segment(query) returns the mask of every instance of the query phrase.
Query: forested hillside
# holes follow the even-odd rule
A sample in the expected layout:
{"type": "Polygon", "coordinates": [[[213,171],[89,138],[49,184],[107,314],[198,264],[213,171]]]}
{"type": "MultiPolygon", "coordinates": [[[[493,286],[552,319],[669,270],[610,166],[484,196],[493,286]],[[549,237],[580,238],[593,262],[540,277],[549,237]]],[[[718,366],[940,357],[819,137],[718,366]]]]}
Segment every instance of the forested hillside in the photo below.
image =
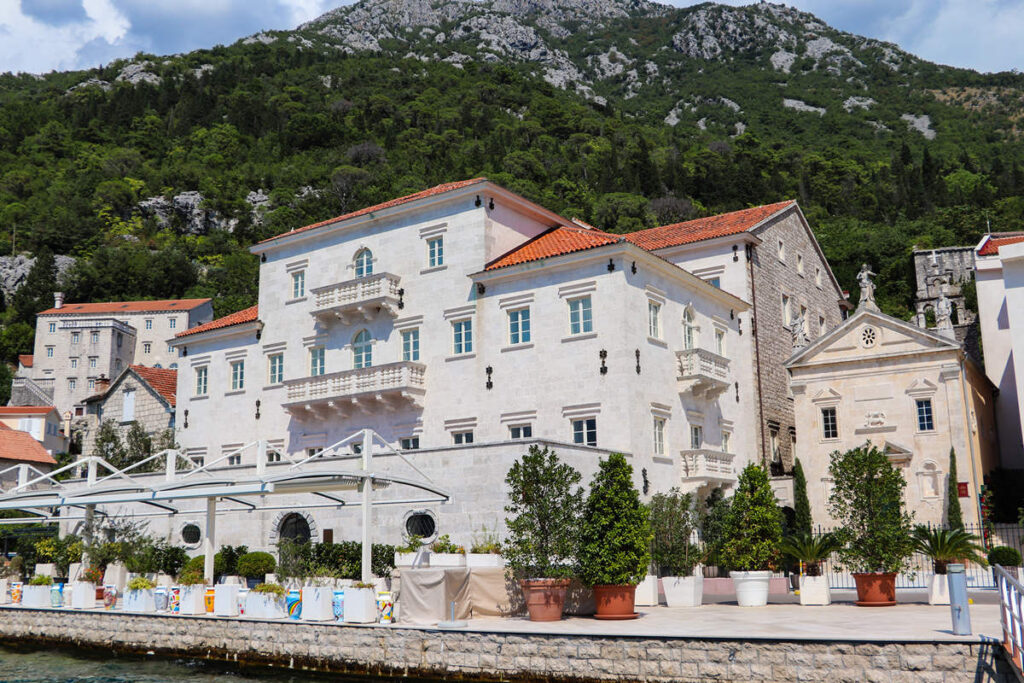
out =
{"type": "Polygon", "coordinates": [[[263,34],[233,44],[173,57],[142,55],[89,72],[0,76],[0,236],[0,256],[23,251],[43,255],[25,287],[4,308],[0,352],[7,360],[30,349],[32,312],[45,306],[56,283],[49,254],[68,254],[78,260],[61,284],[71,301],[211,295],[219,316],[255,302],[257,262],[245,248],[257,239],[442,182],[483,175],[567,216],[577,216],[607,230],[622,232],[788,198],[798,198],[843,284],[854,288],[854,273],[865,260],[879,273],[879,300],[886,312],[908,316],[914,290],[910,248],[974,243],[987,230],[1018,229],[1024,216],[1024,146],[1019,135],[1024,78],[1016,74],[987,75],[928,64],[890,46],[834,31],[807,15],[767,4],[738,9],[707,5],[682,11],[641,2],[586,0],[559,2],[408,3],[426,13],[387,13],[393,2],[367,0],[291,32],[263,34]]]}

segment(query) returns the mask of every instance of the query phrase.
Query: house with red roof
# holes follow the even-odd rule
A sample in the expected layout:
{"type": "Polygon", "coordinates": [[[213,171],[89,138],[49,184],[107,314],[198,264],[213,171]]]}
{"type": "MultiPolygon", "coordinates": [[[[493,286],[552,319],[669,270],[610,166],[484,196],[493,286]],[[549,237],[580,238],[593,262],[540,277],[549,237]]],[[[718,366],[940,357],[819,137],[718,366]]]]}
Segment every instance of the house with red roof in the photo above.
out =
{"type": "Polygon", "coordinates": [[[111,421],[123,438],[133,423],[137,423],[153,440],[168,439],[174,429],[178,370],[137,365],[131,365],[110,383],[100,382],[99,393],[84,399],[84,415],[75,420],[75,428],[82,432],[82,454],[92,455],[97,433],[102,422],[111,421]]]}
{"type": "Polygon", "coordinates": [[[0,406],[0,423],[9,429],[27,432],[40,443],[49,455],[68,451],[68,437],[63,417],[53,406],[0,406]]]}
{"type": "Polygon", "coordinates": [[[34,436],[27,432],[9,428],[0,422],[0,490],[6,490],[22,482],[27,482],[53,469],[57,463],[55,459],[34,436]]]}

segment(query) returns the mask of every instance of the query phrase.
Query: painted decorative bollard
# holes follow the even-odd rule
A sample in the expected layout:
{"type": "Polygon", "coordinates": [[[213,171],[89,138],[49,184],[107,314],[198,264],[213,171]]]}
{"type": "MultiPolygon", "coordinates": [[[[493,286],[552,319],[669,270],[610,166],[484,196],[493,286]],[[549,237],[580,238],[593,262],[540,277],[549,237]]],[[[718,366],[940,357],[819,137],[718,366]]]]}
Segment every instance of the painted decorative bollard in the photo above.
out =
{"type": "Polygon", "coordinates": [[[169,589],[168,612],[177,613],[180,611],[181,589],[177,587],[173,587],[169,589]]]}
{"type": "Polygon", "coordinates": [[[377,600],[379,620],[380,624],[391,624],[393,620],[393,614],[394,602],[391,592],[383,592],[378,594],[377,600]]]}
{"type": "Polygon", "coordinates": [[[342,622],[344,613],[344,598],[345,594],[344,590],[335,590],[333,593],[333,611],[336,622],[342,622]]]}
{"type": "Polygon", "coordinates": [[[53,608],[63,608],[63,593],[64,583],[56,583],[51,586],[50,595],[50,603],[53,608]]]}
{"type": "Polygon", "coordinates": [[[22,594],[23,582],[11,582],[11,602],[14,604],[21,604],[22,594]]]}
{"type": "Polygon", "coordinates": [[[215,591],[212,587],[208,589],[206,589],[204,597],[205,603],[205,613],[211,613],[214,611],[215,599],[215,591]]]}
{"type": "Polygon", "coordinates": [[[164,612],[168,610],[169,600],[168,591],[169,589],[165,587],[159,587],[155,589],[154,594],[155,608],[157,612],[164,612]]]}
{"type": "Polygon", "coordinates": [[[105,585],[104,588],[103,601],[105,609],[112,610],[116,606],[117,600],[117,590],[115,586],[111,585],[105,585]]]}
{"type": "Polygon", "coordinates": [[[301,618],[302,610],[302,602],[301,591],[297,589],[293,589],[288,592],[286,599],[286,603],[288,618],[294,620],[298,620],[301,618]]]}

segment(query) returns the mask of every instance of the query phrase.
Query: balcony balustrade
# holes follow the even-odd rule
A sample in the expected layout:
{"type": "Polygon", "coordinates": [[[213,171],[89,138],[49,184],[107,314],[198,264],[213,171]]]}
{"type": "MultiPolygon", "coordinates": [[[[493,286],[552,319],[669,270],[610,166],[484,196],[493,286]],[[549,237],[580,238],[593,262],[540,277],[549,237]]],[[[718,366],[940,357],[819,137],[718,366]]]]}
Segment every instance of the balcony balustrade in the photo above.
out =
{"type": "Polygon", "coordinates": [[[729,387],[729,359],[704,349],[689,349],[677,352],[680,391],[693,393],[696,398],[702,395],[707,399],[714,399],[729,387]]]}
{"type": "Polygon", "coordinates": [[[286,399],[284,406],[292,414],[300,417],[308,415],[318,417],[359,412],[374,412],[381,409],[391,411],[411,405],[418,405],[425,391],[425,364],[404,361],[389,364],[285,381],[286,399]]]}
{"type": "Polygon", "coordinates": [[[403,306],[404,290],[399,287],[400,277],[389,273],[378,274],[311,289],[310,292],[313,298],[313,309],[310,314],[323,322],[340,321],[343,325],[361,319],[369,321],[381,313],[395,317],[403,306]]]}
{"type": "Polygon", "coordinates": [[[733,462],[734,454],[706,449],[681,450],[683,473],[683,478],[688,481],[700,481],[717,484],[734,482],[736,478],[733,462]]]}

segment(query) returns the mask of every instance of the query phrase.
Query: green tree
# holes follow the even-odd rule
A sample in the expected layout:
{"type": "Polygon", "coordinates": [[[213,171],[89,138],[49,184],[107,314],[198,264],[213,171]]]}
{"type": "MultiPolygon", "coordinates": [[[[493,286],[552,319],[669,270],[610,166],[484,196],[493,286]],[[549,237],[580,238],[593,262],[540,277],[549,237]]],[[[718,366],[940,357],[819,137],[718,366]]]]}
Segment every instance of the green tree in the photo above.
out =
{"type": "Polygon", "coordinates": [[[794,503],[794,516],[793,529],[796,534],[812,534],[813,521],[810,504],[807,492],[807,481],[800,461],[797,457],[794,464],[793,471],[794,503]]]}
{"type": "Polygon", "coordinates": [[[691,576],[700,559],[700,548],[692,542],[692,536],[697,524],[697,516],[693,506],[693,494],[682,494],[678,488],[674,487],[666,494],[654,494],[649,505],[652,539],[651,556],[659,576],[691,576]]]}
{"type": "Polygon", "coordinates": [[[759,465],[751,463],[741,472],[725,524],[725,539],[722,551],[723,560],[730,569],[742,571],[761,571],[773,569],[779,558],[782,535],[782,514],[770,485],[767,472],[759,465]]]}
{"type": "Polygon", "coordinates": [[[120,433],[114,421],[109,419],[101,421],[94,441],[92,455],[102,458],[116,468],[121,469],[129,464],[126,450],[122,441],[120,433]]]}
{"type": "Polygon", "coordinates": [[[701,536],[704,544],[708,564],[717,567],[723,571],[728,569],[722,558],[722,550],[725,540],[725,522],[729,512],[730,500],[725,498],[722,487],[715,487],[704,501],[700,517],[701,536]]]}
{"type": "MultiPolygon", "coordinates": [[[[126,460],[130,464],[137,463],[153,455],[153,441],[151,437],[138,421],[132,421],[129,426],[124,438],[126,460]]],[[[158,468],[160,464],[155,460],[136,468],[132,472],[141,472],[152,471],[158,468]]]]}
{"type": "Polygon", "coordinates": [[[955,450],[951,447],[950,452],[949,470],[947,480],[947,503],[946,518],[947,524],[950,529],[963,529],[964,527],[961,508],[959,499],[957,465],[955,450]]]}
{"type": "Polygon", "coordinates": [[[52,252],[44,248],[37,253],[35,261],[24,283],[14,294],[12,304],[17,321],[34,325],[36,313],[52,307],[53,303],[53,292],[57,289],[56,273],[56,263],[52,252]]]}

